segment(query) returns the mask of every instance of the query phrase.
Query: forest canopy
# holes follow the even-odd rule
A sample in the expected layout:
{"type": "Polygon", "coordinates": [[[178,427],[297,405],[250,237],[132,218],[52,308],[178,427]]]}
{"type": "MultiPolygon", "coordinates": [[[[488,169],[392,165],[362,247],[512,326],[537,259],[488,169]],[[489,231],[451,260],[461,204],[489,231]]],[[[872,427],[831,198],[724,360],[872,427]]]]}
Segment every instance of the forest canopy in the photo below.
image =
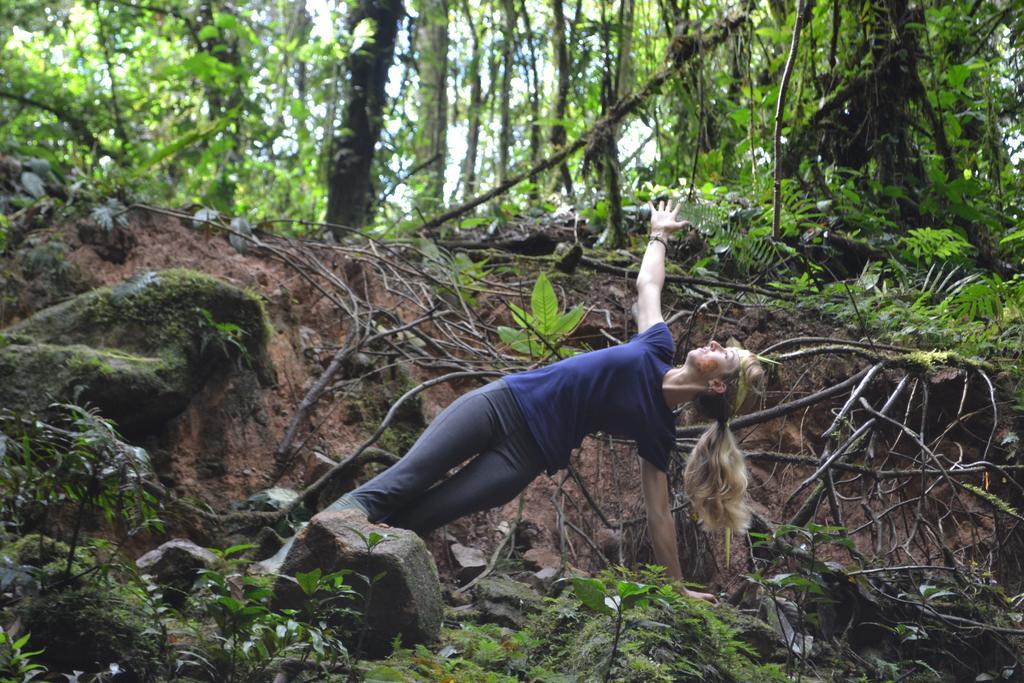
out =
{"type": "MultiPolygon", "coordinates": [[[[687,40],[698,48],[677,61],[672,74],[625,115],[586,140],[596,173],[584,179],[581,147],[552,169],[532,175],[503,198],[459,220],[468,229],[524,212],[550,210],[564,203],[586,210],[597,225],[621,223],[620,206],[645,200],[652,187],[716,200],[732,190],[760,209],[770,203],[777,102],[798,15],[793,3],[763,2],[480,2],[435,0],[372,2],[138,2],[97,0],[86,2],[17,2],[0,9],[0,141],[6,149],[48,161],[57,173],[112,192],[127,187],[153,201],[201,204],[225,213],[337,222],[387,231],[415,229],[428,218],[530,168],[587,135],[618,101],[640,92],[687,40]]],[[[902,240],[911,257],[960,256],[998,270],[1020,260],[1020,166],[1024,161],[1024,139],[1020,117],[1022,71],[1020,3],[1013,0],[948,3],[899,0],[805,2],[781,124],[783,235],[825,227],[864,237],[902,240]]]]}

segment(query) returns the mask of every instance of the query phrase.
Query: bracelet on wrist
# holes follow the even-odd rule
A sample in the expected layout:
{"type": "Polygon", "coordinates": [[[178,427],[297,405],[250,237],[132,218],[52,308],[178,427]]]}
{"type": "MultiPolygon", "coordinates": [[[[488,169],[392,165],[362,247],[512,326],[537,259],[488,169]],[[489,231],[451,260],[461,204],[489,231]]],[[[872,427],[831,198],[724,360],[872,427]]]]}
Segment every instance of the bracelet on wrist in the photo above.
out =
{"type": "Polygon", "coordinates": [[[667,250],[668,246],[667,240],[663,236],[652,233],[649,237],[649,242],[660,242],[667,250]]]}

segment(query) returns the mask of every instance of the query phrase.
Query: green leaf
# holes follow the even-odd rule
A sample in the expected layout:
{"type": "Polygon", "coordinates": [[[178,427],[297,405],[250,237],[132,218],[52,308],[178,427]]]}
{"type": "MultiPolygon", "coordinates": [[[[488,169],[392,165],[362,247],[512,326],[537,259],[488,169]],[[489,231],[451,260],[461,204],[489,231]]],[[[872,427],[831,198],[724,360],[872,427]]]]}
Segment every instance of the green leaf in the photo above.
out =
{"type": "Polygon", "coordinates": [[[1009,234],[1005,237],[1000,240],[1000,244],[1003,244],[1014,241],[1024,239],[1024,229],[1022,229],[1009,234]]]}
{"type": "Polygon", "coordinates": [[[606,594],[602,582],[597,579],[576,577],[572,579],[573,587],[574,592],[583,604],[591,609],[604,614],[614,614],[614,610],[610,608],[605,602],[606,594]]]}
{"type": "Polygon", "coordinates": [[[585,309],[582,305],[578,305],[568,312],[559,316],[552,328],[550,332],[547,336],[553,340],[558,341],[572,333],[581,322],[585,314],[585,309]]]}
{"type": "Polygon", "coordinates": [[[356,52],[365,45],[374,42],[376,31],[376,23],[371,17],[366,17],[357,24],[353,31],[352,40],[351,51],[356,52]]]}
{"type": "Polygon", "coordinates": [[[509,301],[509,307],[512,312],[513,321],[526,330],[539,329],[538,323],[533,316],[509,301]]]}
{"type": "Polygon", "coordinates": [[[142,162],[136,167],[136,172],[146,170],[158,164],[168,158],[204,139],[223,131],[234,119],[237,114],[237,110],[232,110],[227,115],[209,125],[201,127],[197,130],[190,131],[155,152],[149,159],[142,162]]]}
{"type": "Polygon", "coordinates": [[[393,668],[385,666],[378,666],[368,672],[363,680],[367,683],[405,683],[408,679],[400,672],[393,668]]]}
{"type": "Polygon", "coordinates": [[[531,300],[531,305],[537,332],[546,337],[550,337],[558,321],[558,300],[553,287],[544,273],[540,273],[533,289],[531,300]]]}
{"type": "Polygon", "coordinates": [[[207,25],[202,27],[198,33],[198,39],[202,41],[213,39],[218,37],[220,32],[216,26],[211,25],[207,25]]]}
{"type": "Polygon", "coordinates": [[[217,27],[228,30],[234,30],[238,28],[238,20],[234,15],[222,12],[217,12],[214,16],[214,23],[217,27]]]}
{"type": "Polygon", "coordinates": [[[315,568],[309,572],[301,573],[296,574],[295,579],[305,595],[310,595],[316,591],[321,575],[321,568],[315,568]]]}

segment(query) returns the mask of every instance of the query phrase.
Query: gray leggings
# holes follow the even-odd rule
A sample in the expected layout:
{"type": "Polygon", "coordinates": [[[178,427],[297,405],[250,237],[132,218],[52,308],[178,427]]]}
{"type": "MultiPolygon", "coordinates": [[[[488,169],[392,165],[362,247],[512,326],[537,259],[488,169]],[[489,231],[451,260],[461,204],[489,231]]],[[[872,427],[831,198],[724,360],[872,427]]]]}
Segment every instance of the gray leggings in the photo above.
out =
{"type": "Polygon", "coordinates": [[[543,458],[511,391],[502,379],[460,397],[439,414],[400,461],[347,495],[364,508],[370,521],[382,522],[422,534],[470,513],[503,505],[520,493],[544,468],[543,458]],[[448,479],[440,481],[448,471],[473,456],[477,456],[448,479]]]}

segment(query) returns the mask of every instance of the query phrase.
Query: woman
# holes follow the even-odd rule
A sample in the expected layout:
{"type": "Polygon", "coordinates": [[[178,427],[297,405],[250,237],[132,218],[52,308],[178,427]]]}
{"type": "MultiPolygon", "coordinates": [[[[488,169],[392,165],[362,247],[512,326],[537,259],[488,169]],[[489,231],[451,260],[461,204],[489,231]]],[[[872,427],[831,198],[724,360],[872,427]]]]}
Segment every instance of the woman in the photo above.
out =
{"type": "MultiPolygon", "coordinates": [[[[597,431],[635,439],[639,448],[643,494],[657,562],[665,566],[669,576],[682,579],[666,474],[675,435],[673,408],[691,400],[714,423],[700,438],[687,463],[684,486],[693,506],[706,527],[745,530],[750,514],[744,501],[747,482],[743,458],[728,427],[728,421],[759,389],[764,373],[755,355],[746,351],[722,347],[716,342],[689,352],[683,366],[671,367],[675,344],[660,311],[667,240],[671,232],[690,226],[675,219],[676,208],[661,203],[651,209],[651,234],[637,280],[639,333],[626,344],[578,355],[539,369],[515,374],[464,395],[445,408],[398,463],[329,506],[328,510],[357,507],[371,520],[424,533],[466,514],[506,504],[543,470],[551,474],[567,466],[570,453],[587,434],[597,431]],[[476,454],[475,458],[451,477],[435,485],[448,471],[476,454]]],[[[714,600],[709,594],[691,593],[695,597],[714,600]]]]}

